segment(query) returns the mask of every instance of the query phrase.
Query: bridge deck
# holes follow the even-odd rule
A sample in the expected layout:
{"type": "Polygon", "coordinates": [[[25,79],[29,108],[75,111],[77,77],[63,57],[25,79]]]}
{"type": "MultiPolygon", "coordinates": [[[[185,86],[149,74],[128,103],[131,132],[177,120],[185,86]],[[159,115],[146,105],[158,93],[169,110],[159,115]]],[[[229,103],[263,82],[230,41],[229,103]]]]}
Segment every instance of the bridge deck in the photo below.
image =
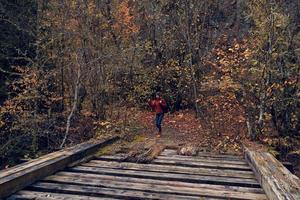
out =
{"type": "Polygon", "coordinates": [[[79,164],[74,167],[66,168],[31,185],[9,197],[8,200],[21,199],[64,199],[81,200],[89,199],[93,200],[104,199],[166,199],[174,200],[225,199],[235,199],[262,200],[267,198],[249,165],[243,157],[228,155],[216,155],[200,153],[196,156],[181,156],[176,154],[176,151],[166,149],[158,157],[149,164],[145,164],[126,162],[122,162],[124,155],[120,154],[112,156],[103,156],[95,158],[86,163],[79,164]]]}

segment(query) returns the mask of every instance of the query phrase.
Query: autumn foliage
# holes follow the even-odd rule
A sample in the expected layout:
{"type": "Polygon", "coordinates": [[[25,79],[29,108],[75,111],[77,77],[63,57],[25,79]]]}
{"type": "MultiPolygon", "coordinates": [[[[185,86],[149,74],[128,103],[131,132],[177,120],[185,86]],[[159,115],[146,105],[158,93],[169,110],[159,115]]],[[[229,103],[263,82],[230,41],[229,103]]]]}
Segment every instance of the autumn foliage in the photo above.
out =
{"type": "Polygon", "coordinates": [[[139,31],[139,27],[136,23],[135,21],[135,17],[132,14],[133,9],[130,7],[129,2],[128,0],[121,0],[119,4],[116,9],[117,9],[115,15],[116,22],[115,23],[113,26],[114,29],[121,34],[121,36],[125,37],[126,38],[130,37],[131,35],[136,33],[139,31]]]}
{"type": "Polygon", "coordinates": [[[300,127],[299,102],[299,61],[300,52],[299,13],[295,11],[300,1],[277,1],[259,0],[239,1],[183,0],[145,1],[135,0],[85,1],[79,0],[61,1],[57,0],[21,5],[4,0],[0,7],[4,12],[0,25],[4,30],[1,34],[5,40],[1,45],[0,59],[1,81],[0,145],[0,156],[2,167],[19,162],[23,159],[33,158],[45,153],[95,137],[100,137],[105,134],[140,134],[136,129],[142,124],[144,129],[151,130],[152,124],[152,115],[148,110],[147,100],[160,90],[171,109],[165,120],[169,133],[174,133],[174,138],[183,139],[200,147],[204,146],[210,150],[241,152],[242,141],[250,140],[261,141],[275,154],[283,159],[287,158],[287,154],[300,148],[298,144],[300,127]],[[24,16],[20,16],[17,11],[22,8],[24,16]]]}

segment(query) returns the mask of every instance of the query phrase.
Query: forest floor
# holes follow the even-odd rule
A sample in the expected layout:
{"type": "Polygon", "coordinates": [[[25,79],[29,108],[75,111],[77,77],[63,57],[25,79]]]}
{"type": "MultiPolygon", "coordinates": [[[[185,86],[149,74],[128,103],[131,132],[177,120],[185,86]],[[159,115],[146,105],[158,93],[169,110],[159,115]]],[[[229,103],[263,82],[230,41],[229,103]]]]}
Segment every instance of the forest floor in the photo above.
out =
{"type": "MultiPolygon", "coordinates": [[[[207,121],[212,119],[196,119],[193,112],[188,110],[180,111],[172,114],[168,113],[164,116],[162,137],[157,138],[156,133],[157,131],[154,124],[155,113],[149,111],[141,110],[134,108],[127,108],[127,112],[118,113],[118,117],[113,121],[102,122],[101,126],[108,132],[115,134],[114,132],[120,133],[123,137],[123,139],[113,145],[103,149],[99,153],[99,155],[103,154],[126,153],[127,155],[127,160],[139,162],[149,162],[165,148],[177,149],[179,154],[192,155],[198,152],[209,152],[227,154],[239,155],[243,154],[243,145],[251,148],[268,150],[267,146],[261,142],[254,142],[249,140],[246,134],[246,130],[236,128],[233,123],[232,131],[224,129],[218,130],[213,129],[214,124],[207,121]]],[[[98,136],[103,136],[104,132],[98,132],[98,136]]],[[[300,176],[300,171],[296,170],[296,175],[300,176]]]]}

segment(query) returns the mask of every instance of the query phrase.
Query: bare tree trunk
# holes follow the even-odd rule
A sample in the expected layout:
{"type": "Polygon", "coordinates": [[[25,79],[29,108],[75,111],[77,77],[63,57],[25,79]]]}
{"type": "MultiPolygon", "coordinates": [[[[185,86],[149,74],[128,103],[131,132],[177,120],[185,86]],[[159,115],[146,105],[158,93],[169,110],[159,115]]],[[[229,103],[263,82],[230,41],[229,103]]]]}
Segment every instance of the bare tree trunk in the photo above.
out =
{"type": "Polygon", "coordinates": [[[248,137],[249,135],[251,137],[253,134],[253,130],[251,125],[250,122],[249,118],[247,118],[246,121],[248,133],[248,137]]]}
{"type": "Polygon", "coordinates": [[[60,95],[61,99],[60,104],[60,108],[59,108],[61,112],[64,110],[64,68],[62,64],[61,67],[61,89],[60,87],[61,91],[60,93],[61,97],[60,95]]]}
{"type": "Polygon", "coordinates": [[[190,10],[191,9],[190,6],[189,2],[187,1],[185,6],[186,22],[185,27],[186,25],[185,37],[186,35],[186,40],[188,48],[187,53],[188,51],[189,60],[189,64],[188,64],[191,70],[192,84],[194,97],[194,101],[196,113],[196,117],[199,117],[200,113],[200,110],[197,102],[198,102],[197,82],[196,80],[194,67],[192,61],[193,55],[191,42],[190,33],[190,24],[191,18],[190,20],[191,15],[190,10]]]}
{"type": "Polygon", "coordinates": [[[258,124],[259,131],[261,132],[264,124],[264,114],[266,105],[267,91],[269,85],[271,80],[271,69],[273,64],[272,59],[273,44],[274,30],[274,17],[272,9],[273,9],[273,2],[271,2],[270,5],[270,27],[268,37],[268,51],[266,57],[266,65],[263,74],[263,82],[262,89],[260,97],[259,113],[258,124]]]}
{"type": "MultiPolygon", "coordinates": [[[[61,97],[60,106],[60,112],[62,112],[63,111],[65,106],[64,105],[64,89],[65,91],[64,84],[64,66],[65,68],[64,63],[65,65],[64,59],[60,64],[60,72],[61,74],[60,79],[61,77],[60,83],[61,81],[60,90],[60,99],[61,97]]],[[[65,35],[63,34],[62,33],[61,39],[60,50],[61,56],[65,56],[63,54],[64,49],[63,48],[63,44],[65,39],[65,35]]],[[[65,19],[66,17],[64,12],[62,15],[62,24],[64,28],[65,26],[65,19]]],[[[60,0],[60,5],[64,10],[65,6],[64,0],[60,0]]]]}
{"type": "Polygon", "coordinates": [[[236,17],[234,31],[235,37],[239,37],[239,36],[241,37],[240,31],[241,15],[242,10],[241,7],[242,1],[240,0],[236,0],[236,17]]]}
{"type": "MultiPolygon", "coordinates": [[[[34,60],[33,67],[36,72],[39,81],[40,73],[40,66],[41,62],[40,53],[40,47],[41,43],[40,38],[40,16],[42,11],[42,7],[41,7],[43,2],[41,1],[36,1],[37,6],[37,10],[36,21],[37,21],[36,28],[36,38],[37,38],[35,42],[36,48],[35,56],[34,60]]],[[[37,153],[38,147],[38,121],[37,123],[39,104],[38,105],[39,97],[39,92],[40,94],[39,88],[39,84],[36,84],[34,87],[34,94],[36,98],[34,102],[34,109],[33,118],[34,128],[32,134],[32,153],[35,155],[37,153]]]]}
{"type": "Polygon", "coordinates": [[[197,85],[197,81],[196,81],[194,68],[192,64],[192,57],[190,60],[191,75],[192,77],[193,87],[194,101],[196,112],[196,117],[200,117],[200,109],[198,103],[198,98],[197,85]]]}
{"type": "Polygon", "coordinates": [[[64,144],[65,145],[67,137],[68,137],[71,123],[71,120],[76,112],[78,103],[78,97],[80,82],[81,71],[81,67],[79,65],[77,72],[77,77],[75,85],[74,95],[73,104],[70,114],[68,116],[67,120],[66,131],[62,142],[60,146],[60,148],[63,148],[64,144]]]}

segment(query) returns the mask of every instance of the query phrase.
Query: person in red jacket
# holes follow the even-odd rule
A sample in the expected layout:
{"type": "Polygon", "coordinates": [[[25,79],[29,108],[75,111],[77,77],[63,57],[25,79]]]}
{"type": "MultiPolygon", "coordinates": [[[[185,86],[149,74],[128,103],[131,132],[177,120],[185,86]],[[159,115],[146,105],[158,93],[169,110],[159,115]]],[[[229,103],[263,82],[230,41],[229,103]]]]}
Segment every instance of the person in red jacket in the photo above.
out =
{"type": "Polygon", "coordinates": [[[160,137],[161,135],[162,129],[161,125],[164,115],[164,109],[165,109],[167,105],[165,100],[161,98],[161,94],[158,92],[157,91],[155,99],[151,100],[149,100],[149,104],[151,108],[155,111],[156,115],[155,120],[155,124],[158,130],[158,135],[156,136],[160,137]]]}

